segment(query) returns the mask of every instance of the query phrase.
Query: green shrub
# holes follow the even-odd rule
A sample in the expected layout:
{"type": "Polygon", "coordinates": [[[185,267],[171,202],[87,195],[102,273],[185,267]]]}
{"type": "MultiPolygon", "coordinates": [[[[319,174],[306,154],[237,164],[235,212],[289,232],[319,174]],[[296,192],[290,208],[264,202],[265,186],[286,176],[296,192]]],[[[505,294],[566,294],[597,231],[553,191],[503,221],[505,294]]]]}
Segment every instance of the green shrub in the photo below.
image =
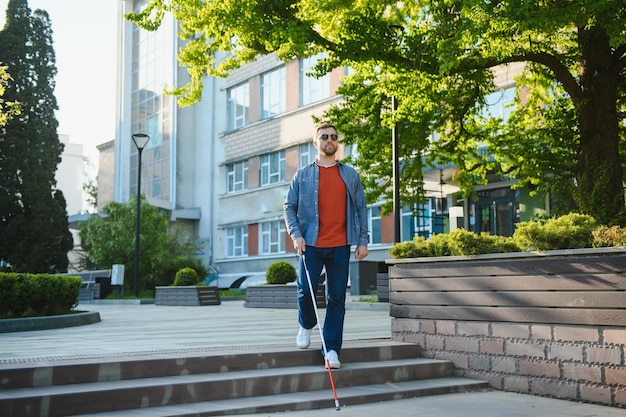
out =
{"type": "Polygon", "coordinates": [[[594,238],[592,233],[598,226],[597,222],[591,216],[574,213],[570,213],[566,215],[546,220],[539,220],[519,223],[513,236],[518,245],[524,250],[550,250],[583,248],[592,247],[594,238]]]}
{"type": "Polygon", "coordinates": [[[200,279],[196,271],[193,268],[187,267],[178,271],[176,274],[173,285],[176,286],[191,286],[199,284],[200,279]]]}
{"type": "Polygon", "coordinates": [[[479,235],[473,232],[462,229],[458,229],[448,234],[437,234],[428,239],[421,237],[415,237],[412,242],[404,242],[394,245],[390,250],[391,256],[396,259],[404,258],[425,257],[446,256],[453,255],[472,255],[494,253],[516,252],[521,250],[512,237],[492,236],[483,234],[479,235]]]}
{"type": "Polygon", "coordinates": [[[624,229],[619,226],[614,226],[610,227],[602,226],[592,232],[593,237],[594,239],[593,243],[593,247],[605,247],[626,246],[626,229],[624,229]]]}
{"type": "Polygon", "coordinates": [[[273,263],[267,268],[266,273],[266,280],[268,284],[284,284],[296,281],[297,273],[295,267],[286,261],[278,261],[273,263]]]}
{"type": "Polygon", "coordinates": [[[82,280],[79,276],[60,276],[48,274],[10,273],[0,273],[0,318],[19,318],[68,314],[76,306],[82,280]]]}
{"type": "Polygon", "coordinates": [[[147,280],[147,288],[153,290],[155,286],[168,286],[173,284],[177,272],[187,267],[194,269],[202,282],[208,274],[208,268],[203,264],[201,259],[195,256],[174,256],[163,260],[163,264],[160,266],[158,275],[154,275],[151,279],[147,280]]]}

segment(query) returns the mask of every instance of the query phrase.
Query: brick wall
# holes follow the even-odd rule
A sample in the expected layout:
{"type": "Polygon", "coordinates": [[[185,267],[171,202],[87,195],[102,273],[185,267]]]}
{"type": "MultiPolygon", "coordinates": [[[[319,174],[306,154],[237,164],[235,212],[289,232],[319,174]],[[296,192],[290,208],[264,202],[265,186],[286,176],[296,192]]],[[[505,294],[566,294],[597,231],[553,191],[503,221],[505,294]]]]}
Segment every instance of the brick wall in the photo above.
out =
{"type": "Polygon", "coordinates": [[[422,347],[424,357],[451,360],[454,364],[456,375],[488,381],[494,389],[626,408],[626,327],[577,326],[550,324],[534,324],[403,318],[392,318],[392,338],[397,341],[415,343],[422,347]]]}

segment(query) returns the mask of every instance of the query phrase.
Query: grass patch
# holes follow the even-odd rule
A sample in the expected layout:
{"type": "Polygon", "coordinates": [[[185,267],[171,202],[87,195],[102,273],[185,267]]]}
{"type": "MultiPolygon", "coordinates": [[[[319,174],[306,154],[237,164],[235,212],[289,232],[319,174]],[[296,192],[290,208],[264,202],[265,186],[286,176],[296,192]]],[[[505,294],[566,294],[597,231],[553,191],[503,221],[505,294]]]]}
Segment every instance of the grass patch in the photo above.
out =
{"type": "Polygon", "coordinates": [[[374,303],[378,302],[378,298],[377,294],[372,294],[368,296],[363,296],[358,299],[358,302],[361,302],[374,303]]]}
{"type": "Polygon", "coordinates": [[[243,289],[219,289],[220,297],[240,297],[245,296],[247,290],[243,289]]]}

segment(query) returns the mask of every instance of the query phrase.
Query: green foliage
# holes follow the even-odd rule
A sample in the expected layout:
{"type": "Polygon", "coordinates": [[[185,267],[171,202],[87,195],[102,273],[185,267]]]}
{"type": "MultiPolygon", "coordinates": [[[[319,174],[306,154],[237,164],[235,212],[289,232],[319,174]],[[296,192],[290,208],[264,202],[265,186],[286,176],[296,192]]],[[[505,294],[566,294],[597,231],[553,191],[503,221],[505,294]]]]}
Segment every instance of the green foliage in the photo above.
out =
{"type": "MultiPolygon", "coordinates": [[[[262,55],[273,53],[285,61],[325,52],[329,55],[315,69],[319,75],[341,67],[350,67],[354,72],[343,80],[339,93],[345,98],[320,118],[333,122],[344,135],[346,145],[357,144],[360,156],[354,162],[362,171],[369,201],[392,200],[390,135],[392,126],[398,127],[403,167],[399,183],[405,204],[419,203],[424,197],[421,168],[440,165],[458,167],[455,179],[468,197],[477,183],[485,183],[488,174],[517,179],[517,186],[532,185],[539,193],[557,189],[559,183],[574,186],[568,193],[577,199],[577,208],[606,224],[626,224],[622,174],[626,138],[622,111],[625,98],[623,52],[626,47],[626,10],[621,2],[579,1],[564,7],[558,2],[496,2],[469,0],[449,2],[416,1],[406,2],[379,0],[322,2],[309,0],[247,0],[244,13],[239,0],[206,1],[180,0],[173,2],[151,0],[141,13],[129,13],[126,18],[147,30],[157,29],[166,13],[171,13],[181,27],[181,37],[187,40],[179,55],[180,65],[189,71],[189,82],[172,90],[183,106],[200,100],[205,75],[223,76],[262,55]],[[525,63],[525,73],[516,81],[518,88],[511,108],[496,89],[494,67],[525,63]],[[398,98],[398,111],[391,110],[391,96],[398,98]]],[[[510,75],[516,68],[504,68],[510,75]]]]}
{"type": "Polygon", "coordinates": [[[536,250],[541,251],[548,250],[626,246],[626,229],[618,226],[599,226],[595,219],[590,216],[576,213],[570,213],[566,215],[550,218],[518,223],[513,237],[496,236],[483,234],[479,235],[463,229],[458,229],[447,234],[437,234],[427,240],[422,237],[415,237],[412,242],[403,242],[395,244],[390,250],[390,254],[395,259],[457,255],[470,255],[515,252],[526,250],[536,250]]]}
{"type": "Polygon", "coordinates": [[[519,223],[513,237],[519,246],[527,250],[545,250],[568,249],[592,247],[594,238],[592,233],[598,226],[597,221],[590,216],[575,213],[571,213],[560,217],[552,218],[545,220],[539,220],[519,223]]]}
{"type": "Polygon", "coordinates": [[[55,175],[63,148],[57,134],[58,123],[54,113],[58,108],[54,93],[56,68],[50,19],[45,11],[31,11],[26,0],[11,0],[8,5],[6,24],[0,32],[0,62],[8,68],[12,78],[11,82],[2,83],[4,103],[19,103],[20,113],[6,121],[0,129],[0,241],[0,259],[9,264],[11,270],[19,272],[66,272],[68,265],[67,253],[73,248],[73,239],[68,226],[65,200],[61,191],[57,189],[55,175]]]}
{"type": "Polygon", "coordinates": [[[208,271],[207,267],[203,265],[202,261],[197,257],[192,255],[182,256],[183,255],[164,259],[162,260],[163,264],[156,275],[154,275],[154,280],[147,283],[148,288],[153,288],[156,286],[167,286],[172,284],[178,271],[185,268],[190,268],[195,271],[200,280],[202,280],[208,275],[208,271]]]}
{"type": "Polygon", "coordinates": [[[614,226],[610,227],[602,226],[592,232],[593,237],[594,239],[593,243],[593,247],[613,247],[626,246],[626,228],[622,228],[619,226],[614,226]]]}
{"type": "Polygon", "coordinates": [[[19,103],[15,102],[16,101],[10,102],[5,101],[2,97],[4,95],[6,86],[11,79],[6,66],[0,66],[0,126],[4,126],[11,119],[15,116],[20,115],[20,108],[19,103]]]}
{"type": "Polygon", "coordinates": [[[295,267],[286,261],[278,261],[273,263],[267,268],[266,273],[266,280],[268,284],[284,284],[296,281],[297,273],[295,267]]]}
{"type": "Polygon", "coordinates": [[[479,235],[473,232],[462,229],[458,229],[447,234],[437,234],[428,239],[421,237],[414,238],[413,242],[404,242],[395,244],[390,250],[390,253],[394,259],[422,257],[473,255],[495,253],[515,252],[520,250],[511,237],[493,236],[483,234],[479,235]]]}
{"type": "Polygon", "coordinates": [[[45,274],[10,273],[0,273],[0,319],[7,318],[18,318],[57,315],[69,313],[76,304],[82,280],[79,276],[61,276],[45,274]]]}
{"type": "MultiPolygon", "coordinates": [[[[202,279],[207,275],[207,269],[195,255],[198,249],[193,239],[187,236],[182,229],[170,230],[166,214],[158,208],[149,204],[142,195],[141,212],[140,248],[139,269],[140,290],[153,289],[157,285],[171,285],[178,270],[190,266],[202,279]]],[[[83,249],[87,255],[80,262],[85,269],[109,269],[114,264],[125,264],[124,291],[129,292],[133,285],[134,251],[136,212],[136,197],[132,197],[128,203],[110,202],[102,211],[103,216],[93,216],[86,222],[81,224],[80,235],[83,249]]]]}
{"type": "Polygon", "coordinates": [[[186,267],[178,271],[176,274],[174,282],[172,285],[177,286],[190,286],[197,285],[200,279],[196,271],[190,267],[186,267]]]}

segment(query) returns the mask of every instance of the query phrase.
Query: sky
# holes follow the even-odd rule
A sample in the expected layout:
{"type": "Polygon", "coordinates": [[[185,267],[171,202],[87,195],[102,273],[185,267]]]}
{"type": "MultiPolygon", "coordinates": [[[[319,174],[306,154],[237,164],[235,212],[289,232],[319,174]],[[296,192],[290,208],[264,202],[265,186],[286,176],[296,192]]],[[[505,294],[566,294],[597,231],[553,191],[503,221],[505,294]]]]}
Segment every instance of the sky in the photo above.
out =
{"type": "MultiPolygon", "coordinates": [[[[96,146],[114,139],[115,133],[115,109],[117,54],[117,11],[119,0],[27,0],[31,10],[42,9],[47,11],[51,19],[57,71],[55,94],[60,109],[55,113],[60,126],[57,133],[68,135],[70,143],[83,144],[83,154],[89,159],[87,171],[94,176],[98,155],[96,146]]],[[[0,26],[4,28],[8,0],[0,0],[0,26]]]]}

